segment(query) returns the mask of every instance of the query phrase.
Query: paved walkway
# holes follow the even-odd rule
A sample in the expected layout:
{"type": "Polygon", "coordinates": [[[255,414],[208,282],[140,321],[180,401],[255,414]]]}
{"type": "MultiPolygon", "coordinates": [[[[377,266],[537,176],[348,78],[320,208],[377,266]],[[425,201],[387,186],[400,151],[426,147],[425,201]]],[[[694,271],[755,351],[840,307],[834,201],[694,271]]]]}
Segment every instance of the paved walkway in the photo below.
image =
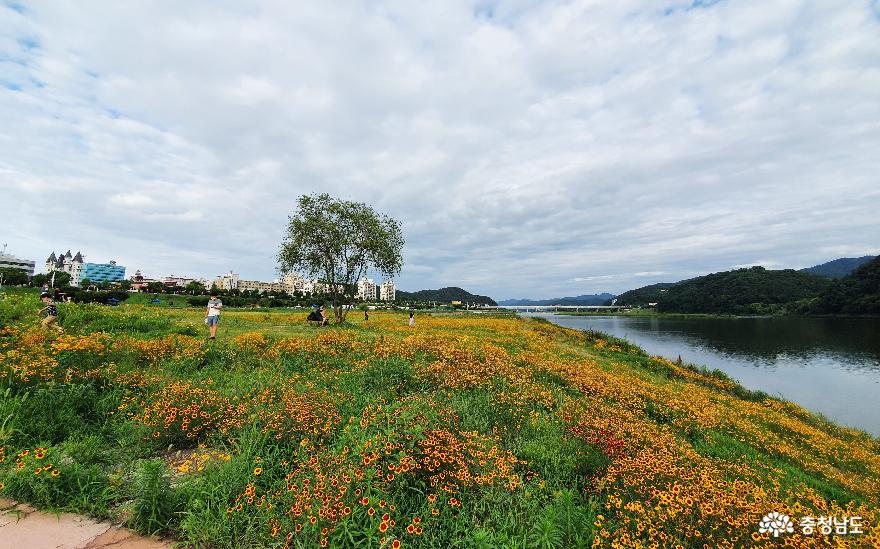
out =
{"type": "Polygon", "coordinates": [[[20,504],[10,500],[0,498],[0,549],[170,549],[172,546],[171,542],[142,537],[128,530],[116,527],[108,522],[99,522],[83,516],[68,513],[56,514],[43,513],[26,504],[20,504]]]}

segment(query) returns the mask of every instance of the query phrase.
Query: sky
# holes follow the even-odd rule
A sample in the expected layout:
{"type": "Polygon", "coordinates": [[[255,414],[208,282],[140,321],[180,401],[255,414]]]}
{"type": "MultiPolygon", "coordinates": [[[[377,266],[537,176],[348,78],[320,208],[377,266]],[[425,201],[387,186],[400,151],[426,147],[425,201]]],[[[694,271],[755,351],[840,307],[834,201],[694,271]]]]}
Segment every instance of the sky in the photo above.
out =
{"type": "Polygon", "coordinates": [[[790,0],[374,1],[308,2],[0,1],[0,244],[9,243],[8,253],[43,263],[51,251],[82,250],[89,262],[119,261],[131,274],[213,276],[233,270],[248,280],[277,278],[275,255],[299,195],[320,192],[370,205],[401,222],[406,242],[398,288],[408,290],[456,286],[497,299],[558,297],[628,289],[756,264],[772,268],[802,268],[833,259],[880,253],[880,0],[790,0]]]}

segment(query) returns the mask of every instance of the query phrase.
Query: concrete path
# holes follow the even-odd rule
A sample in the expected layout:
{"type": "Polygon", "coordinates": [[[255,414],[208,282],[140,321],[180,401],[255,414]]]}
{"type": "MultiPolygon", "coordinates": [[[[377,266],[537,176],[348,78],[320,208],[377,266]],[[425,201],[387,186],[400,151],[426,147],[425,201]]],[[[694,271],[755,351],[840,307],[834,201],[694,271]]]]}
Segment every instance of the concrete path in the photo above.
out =
{"type": "Polygon", "coordinates": [[[0,498],[0,549],[171,549],[171,542],[142,537],[128,530],[116,527],[108,522],[99,522],[83,516],[67,513],[57,514],[49,514],[38,511],[31,506],[0,498]]]}

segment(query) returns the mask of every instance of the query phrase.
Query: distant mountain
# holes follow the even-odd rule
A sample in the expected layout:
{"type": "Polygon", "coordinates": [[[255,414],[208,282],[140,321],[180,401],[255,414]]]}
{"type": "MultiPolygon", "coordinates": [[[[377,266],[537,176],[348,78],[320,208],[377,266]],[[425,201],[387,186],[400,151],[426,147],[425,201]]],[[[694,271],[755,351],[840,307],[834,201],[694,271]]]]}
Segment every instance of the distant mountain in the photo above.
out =
{"type": "Polygon", "coordinates": [[[848,276],[858,268],[879,256],[864,256],[857,258],[841,258],[818,265],[800,270],[800,272],[805,272],[833,279],[842,278],[848,276]]]}
{"type": "Polygon", "coordinates": [[[396,292],[396,301],[409,302],[435,302],[444,304],[448,304],[454,301],[460,301],[463,303],[468,303],[494,306],[498,304],[489,297],[472,294],[461,288],[457,287],[447,287],[435,290],[424,290],[413,292],[409,292],[398,290],[396,292]]]}
{"type": "Polygon", "coordinates": [[[810,312],[821,314],[867,314],[876,315],[880,314],[880,256],[875,258],[859,267],[849,276],[834,280],[819,296],[810,306],[810,312]]]}
{"type": "Polygon", "coordinates": [[[509,299],[498,302],[500,306],[531,306],[554,305],[601,305],[616,297],[613,294],[605,293],[600,294],[584,295],[573,297],[565,297],[541,300],[525,299],[509,299]]]}

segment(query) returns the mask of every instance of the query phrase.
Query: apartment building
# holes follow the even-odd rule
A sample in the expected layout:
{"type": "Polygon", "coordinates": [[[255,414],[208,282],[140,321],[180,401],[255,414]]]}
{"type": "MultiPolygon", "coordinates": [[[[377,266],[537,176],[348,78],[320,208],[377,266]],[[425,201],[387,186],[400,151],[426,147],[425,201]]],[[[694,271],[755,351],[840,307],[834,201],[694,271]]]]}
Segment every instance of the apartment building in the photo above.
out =
{"type": "Polygon", "coordinates": [[[396,296],[396,292],[394,282],[390,280],[385,280],[379,287],[379,299],[382,301],[394,301],[396,296]]]}
{"type": "Polygon", "coordinates": [[[378,297],[377,286],[373,279],[365,278],[361,278],[357,284],[357,292],[355,298],[366,301],[375,301],[378,297]]]}

